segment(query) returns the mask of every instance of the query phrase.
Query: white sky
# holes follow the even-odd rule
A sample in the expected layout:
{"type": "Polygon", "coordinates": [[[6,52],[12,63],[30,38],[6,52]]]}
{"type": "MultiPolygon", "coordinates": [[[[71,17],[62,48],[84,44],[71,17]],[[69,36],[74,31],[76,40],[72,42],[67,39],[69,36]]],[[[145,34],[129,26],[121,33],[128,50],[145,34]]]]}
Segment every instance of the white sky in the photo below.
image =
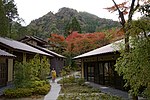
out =
{"type": "MultiPolygon", "coordinates": [[[[105,18],[109,19],[118,20],[118,16],[115,14],[111,13],[104,9],[103,8],[109,7],[113,5],[113,4],[112,0],[15,0],[15,2],[17,5],[19,16],[25,20],[25,25],[28,25],[32,20],[37,19],[40,17],[41,17],[51,11],[55,13],[58,12],[59,9],[63,7],[67,7],[75,9],[78,11],[85,11],[90,13],[96,15],[101,18],[105,18]]],[[[119,3],[125,0],[114,0],[118,3],[119,3]]]]}

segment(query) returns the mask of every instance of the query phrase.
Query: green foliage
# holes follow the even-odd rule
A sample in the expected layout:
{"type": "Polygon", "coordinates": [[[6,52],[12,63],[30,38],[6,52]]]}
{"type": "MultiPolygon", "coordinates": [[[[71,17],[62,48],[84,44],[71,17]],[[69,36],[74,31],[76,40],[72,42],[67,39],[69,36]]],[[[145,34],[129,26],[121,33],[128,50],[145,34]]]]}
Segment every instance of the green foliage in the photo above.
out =
{"type": "Polygon", "coordinates": [[[39,70],[40,68],[38,75],[39,79],[42,80],[46,80],[46,76],[48,76],[50,72],[50,65],[48,59],[44,56],[42,60],[41,58],[40,66],[39,70]]]}
{"type": "Polygon", "coordinates": [[[146,76],[149,76],[150,70],[150,65],[149,67],[150,59],[149,61],[150,44],[150,40],[147,34],[150,30],[149,26],[150,26],[149,18],[144,18],[134,21],[132,21],[130,25],[130,29],[126,32],[129,32],[132,37],[130,40],[130,43],[131,47],[130,52],[126,52],[123,50],[122,50],[120,58],[118,58],[117,62],[115,66],[116,66],[115,70],[121,75],[123,75],[123,77],[126,81],[125,87],[126,86],[130,86],[131,88],[131,90],[129,91],[131,94],[136,96],[140,94],[138,93],[144,92],[142,93],[147,94],[147,97],[150,97],[150,93],[149,86],[150,79],[146,76]],[[145,88],[143,88],[144,86],[145,88]],[[145,91],[143,90],[145,89],[145,91]]]}
{"type": "Polygon", "coordinates": [[[46,83],[47,85],[46,81],[42,80],[43,81],[37,80],[35,81],[33,81],[29,83],[29,85],[26,84],[26,87],[31,88],[41,87],[45,85],[46,83]]]}
{"type": "Polygon", "coordinates": [[[78,85],[83,85],[85,81],[83,78],[78,78],[77,77],[76,82],[78,85]]]}
{"type": "Polygon", "coordinates": [[[35,95],[46,95],[50,90],[50,85],[48,84],[44,84],[46,85],[40,86],[33,88],[33,92],[31,92],[35,95]]]}
{"type": "Polygon", "coordinates": [[[8,21],[6,17],[6,14],[3,3],[2,4],[2,0],[0,0],[0,36],[6,36],[8,32],[8,21]]]}
{"type": "Polygon", "coordinates": [[[150,11],[149,7],[150,9],[150,4],[146,4],[142,6],[141,6],[139,10],[141,13],[148,17],[150,17],[150,11]]]}
{"type": "Polygon", "coordinates": [[[150,26],[149,28],[150,24],[150,18],[148,17],[144,17],[138,20],[132,21],[131,24],[130,29],[127,31],[131,33],[129,34],[133,36],[140,34],[139,33],[145,32],[143,33],[150,32],[150,26]]]}
{"type": "Polygon", "coordinates": [[[18,18],[18,13],[16,5],[14,2],[14,0],[2,0],[3,2],[4,8],[6,12],[6,16],[9,20],[9,22],[11,22],[15,19],[18,18]]]}
{"type": "MultiPolygon", "coordinates": [[[[28,97],[34,95],[45,95],[49,92],[50,88],[50,85],[48,84],[40,85],[40,87],[38,83],[38,86],[36,83],[37,86],[33,88],[20,88],[6,89],[4,92],[4,96],[7,98],[17,98],[28,97]]],[[[38,82],[41,83],[41,81],[38,82]]]]}
{"type": "Polygon", "coordinates": [[[76,18],[77,17],[74,17],[71,22],[66,25],[65,32],[65,36],[67,36],[73,32],[73,31],[77,31],[77,32],[81,33],[81,27],[79,23],[76,18]]]}
{"type": "MultiPolygon", "coordinates": [[[[62,95],[58,95],[60,96],[56,99],[61,100],[87,100],[88,97],[88,100],[121,100],[121,98],[113,96],[111,96],[103,93],[102,94],[100,90],[92,87],[86,84],[84,84],[84,79],[80,78],[76,78],[73,76],[68,76],[70,77],[66,77],[65,80],[66,83],[64,87],[61,88],[61,91],[62,95]]],[[[62,80],[58,81],[62,84],[62,80]]]]}
{"type": "Polygon", "coordinates": [[[28,31],[27,32],[27,27],[23,26],[19,23],[17,22],[13,22],[12,26],[11,27],[11,34],[9,34],[9,38],[10,37],[13,39],[17,40],[25,36],[26,35],[30,35],[28,31]]]}
{"type": "Polygon", "coordinates": [[[148,94],[149,97],[150,95],[150,90],[149,90],[150,84],[150,78],[146,76],[150,76],[150,64],[149,66],[150,60],[149,61],[150,51],[150,41],[145,38],[144,38],[135,37],[131,39],[132,48],[129,53],[123,52],[122,51],[121,56],[117,61],[115,70],[121,75],[123,75],[123,77],[126,81],[126,86],[130,85],[129,86],[131,87],[131,91],[130,92],[135,95],[138,95],[140,91],[138,90],[142,87],[146,87],[146,90],[148,90],[148,91],[144,91],[148,94]]]}
{"type": "Polygon", "coordinates": [[[27,88],[17,88],[15,89],[6,89],[4,92],[4,96],[8,98],[15,98],[28,97],[32,95],[32,91],[34,90],[27,88]]]}
{"type": "Polygon", "coordinates": [[[36,55],[35,57],[28,62],[20,63],[21,62],[16,62],[15,65],[14,69],[15,73],[15,75],[14,73],[15,77],[14,82],[16,87],[32,87],[32,83],[36,81],[37,80],[46,80],[46,76],[48,75],[50,71],[50,67],[48,66],[50,66],[48,60],[47,61],[46,57],[44,57],[41,59],[40,60],[40,56],[36,55]]]}
{"type": "Polygon", "coordinates": [[[62,67],[64,68],[62,69],[66,71],[66,75],[67,75],[71,74],[71,70],[72,71],[70,66],[64,66],[66,67],[62,67]]]}
{"type": "Polygon", "coordinates": [[[79,93],[75,93],[71,95],[69,95],[65,94],[61,96],[58,97],[58,100],[87,100],[88,97],[88,100],[122,100],[122,99],[118,97],[112,96],[106,94],[98,93],[84,94],[79,93]]]}
{"type": "Polygon", "coordinates": [[[109,29],[113,27],[119,27],[119,23],[116,21],[111,20],[97,17],[97,16],[91,14],[86,12],[77,12],[77,11],[73,9],[67,8],[63,7],[65,8],[61,8],[56,14],[54,14],[51,12],[50,12],[42,17],[38,19],[32,21],[27,27],[31,34],[34,35],[39,36],[43,38],[48,38],[51,33],[57,32],[57,34],[63,35],[67,36],[69,34],[67,34],[70,28],[69,29],[72,19],[75,18],[76,18],[73,22],[77,23],[72,26],[78,29],[73,31],[78,31],[84,33],[92,33],[98,30],[99,31],[103,30],[104,29],[109,29]]]}
{"type": "Polygon", "coordinates": [[[79,15],[83,17],[82,18],[85,22],[83,26],[81,27],[83,32],[87,32],[91,33],[96,32],[102,32],[100,31],[110,29],[114,27],[119,27],[120,26],[118,22],[108,19],[102,18],[100,18],[96,16],[86,12],[79,12],[79,15]]]}
{"type": "Polygon", "coordinates": [[[75,77],[73,76],[68,76],[70,77],[65,77],[61,80],[57,83],[63,84],[70,83],[75,83],[75,77]]]}
{"type": "Polygon", "coordinates": [[[8,24],[8,32],[7,36],[11,37],[12,33],[11,35],[11,30],[13,21],[21,21],[19,17],[19,16],[16,5],[14,1],[15,0],[2,0],[3,2],[4,8],[6,13],[5,14],[6,18],[7,16],[8,24]]]}

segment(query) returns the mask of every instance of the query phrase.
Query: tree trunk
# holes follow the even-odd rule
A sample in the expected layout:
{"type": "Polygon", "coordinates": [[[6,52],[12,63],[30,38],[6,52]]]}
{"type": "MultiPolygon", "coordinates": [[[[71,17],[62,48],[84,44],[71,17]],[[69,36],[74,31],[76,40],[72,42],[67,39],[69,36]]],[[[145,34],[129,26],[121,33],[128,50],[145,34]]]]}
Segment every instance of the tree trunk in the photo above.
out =
{"type": "Polygon", "coordinates": [[[125,34],[125,52],[129,53],[129,33],[127,31],[125,34]]]}
{"type": "Polygon", "coordinates": [[[132,100],[138,100],[138,96],[132,95],[132,100]]]}

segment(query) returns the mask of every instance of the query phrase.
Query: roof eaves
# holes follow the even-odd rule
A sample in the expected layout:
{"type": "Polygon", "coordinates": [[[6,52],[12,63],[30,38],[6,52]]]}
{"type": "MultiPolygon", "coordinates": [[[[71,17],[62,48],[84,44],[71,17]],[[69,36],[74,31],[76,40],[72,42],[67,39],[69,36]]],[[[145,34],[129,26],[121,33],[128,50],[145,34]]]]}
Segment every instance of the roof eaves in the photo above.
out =
{"type": "Polygon", "coordinates": [[[111,43],[107,45],[93,50],[88,52],[75,57],[72,59],[79,59],[87,57],[92,56],[103,54],[114,52],[119,50],[118,45],[119,43],[119,45],[123,42],[123,38],[122,40],[117,41],[113,43],[111,43]],[[113,44],[117,44],[116,48],[117,46],[116,50],[114,47],[113,49],[113,44]]]}
{"type": "Polygon", "coordinates": [[[3,57],[14,57],[12,58],[16,57],[16,56],[5,51],[0,49],[0,56],[3,57]]]}

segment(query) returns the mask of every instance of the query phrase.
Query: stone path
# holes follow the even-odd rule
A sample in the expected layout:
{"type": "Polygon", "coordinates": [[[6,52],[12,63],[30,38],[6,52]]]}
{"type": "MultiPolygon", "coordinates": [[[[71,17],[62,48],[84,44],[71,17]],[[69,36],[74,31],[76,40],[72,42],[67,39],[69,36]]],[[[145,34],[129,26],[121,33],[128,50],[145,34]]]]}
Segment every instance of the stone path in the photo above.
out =
{"type": "Polygon", "coordinates": [[[63,78],[56,78],[55,83],[54,83],[50,80],[51,89],[49,93],[44,97],[44,100],[57,100],[57,98],[58,98],[61,87],[60,84],[57,84],[57,80],[58,81],[63,78]]]}
{"type": "MultiPolygon", "coordinates": [[[[103,93],[107,93],[108,94],[117,96],[121,97],[125,100],[131,100],[131,99],[128,94],[129,93],[120,90],[109,87],[107,87],[97,84],[90,82],[87,83],[94,87],[99,88],[103,93]]],[[[57,99],[59,95],[59,91],[60,93],[61,88],[60,84],[57,84],[57,80],[58,81],[63,78],[61,77],[57,78],[56,78],[55,83],[54,83],[50,80],[51,89],[48,94],[44,97],[44,100],[57,100],[57,99]]],[[[2,92],[3,88],[0,89],[0,94],[2,94],[3,90],[2,92]]],[[[139,100],[146,100],[143,98],[139,98],[139,100]]],[[[79,73],[74,73],[71,75],[75,75],[79,73]]],[[[13,86],[8,86],[9,88],[13,86]]],[[[41,100],[43,100],[42,97],[41,100]]]]}

